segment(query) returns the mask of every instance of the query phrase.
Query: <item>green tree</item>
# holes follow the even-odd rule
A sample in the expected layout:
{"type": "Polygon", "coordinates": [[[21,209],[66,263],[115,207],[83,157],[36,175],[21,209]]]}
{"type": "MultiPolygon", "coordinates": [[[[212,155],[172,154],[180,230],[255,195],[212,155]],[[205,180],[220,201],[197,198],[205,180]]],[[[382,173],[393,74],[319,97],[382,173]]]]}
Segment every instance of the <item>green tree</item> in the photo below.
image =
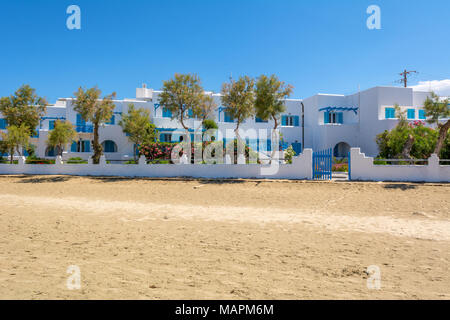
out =
{"type": "Polygon", "coordinates": [[[23,124],[28,127],[31,135],[35,129],[39,124],[41,117],[45,115],[47,102],[44,98],[40,97],[36,94],[36,90],[27,85],[23,85],[12,95],[8,97],[4,97],[0,99],[0,113],[2,113],[9,126],[19,127],[23,124]]]}
{"type": "Polygon", "coordinates": [[[428,97],[424,103],[425,114],[427,118],[427,122],[431,123],[436,125],[439,131],[439,136],[435,148],[434,153],[439,156],[444,145],[447,136],[450,129],[450,101],[447,99],[443,100],[437,95],[433,92],[430,97],[428,97]],[[442,119],[447,119],[446,122],[439,121],[442,119]]]}
{"type": "Polygon", "coordinates": [[[231,80],[230,83],[224,83],[222,87],[222,96],[221,98],[222,104],[232,119],[236,121],[235,133],[238,140],[242,145],[242,141],[239,134],[239,127],[245,120],[255,114],[254,104],[255,100],[255,92],[254,88],[255,80],[247,76],[243,76],[237,81],[231,80]]]}
{"type": "Polygon", "coordinates": [[[269,76],[261,75],[256,83],[256,91],[255,108],[257,117],[265,121],[270,120],[274,120],[274,130],[276,130],[279,124],[280,115],[286,111],[286,107],[283,100],[289,98],[292,93],[293,88],[291,85],[287,85],[281,81],[274,75],[269,76]]]}
{"type": "MultiPolygon", "coordinates": [[[[270,120],[274,120],[274,130],[273,134],[275,135],[279,124],[278,122],[282,113],[286,112],[286,107],[283,100],[291,96],[293,88],[291,85],[287,85],[276,77],[276,75],[271,75],[269,78],[265,75],[261,75],[256,83],[256,88],[255,111],[257,117],[265,121],[270,120]]],[[[276,150],[272,150],[272,159],[276,151],[276,150]]],[[[272,142],[277,138],[272,135],[272,142]]]]}
{"type": "Polygon", "coordinates": [[[206,131],[212,129],[218,129],[218,125],[217,124],[214,120],[210,119],[207,119],[203,121],[203,129],[206,131]]]}
{"type": "Polygon", "coordinates": [[[184,121],[190,118],[189,112],[191,111],[193,116],[199,105],[201,105],[204,100],[204,91],[201,85],[201,82],[198,76],[194,74],[181,74],[175,73],[174,78],[163,82],[163,86],[162,91],[159,96],[159,102],[161,107],[166,108],[172,112],[172,119],[177,119],[185,130],[189,140],[188,128],[184,121]]]}
{"type": "Polygon", "coordinates": [[[103,149],[99,141],[99,129],[100,125],[110,121],[113,115],[113,111],[115,107],[113,100],[117,94],[114,92],[100,100],[101,92],[97,87],[95,87],[85,90],[80,87],[77,92],[74,93],[75,97],[74,104],[74,110],[80,114],[85,121],[90,121],[93,125],[93,144],[94,154],[92,158],[94,164],[98,164],[103,151],[103,149]]]}
{"type": "Polygon", "coordinates": [[[63,122],[58,119],[55,123],[54,129],[51,131],[48,137],[47,146],[55,148],[58,150],[58,153],[61,157],[65,146],[73,141],[77,134],[73,125],[69,121],[63,122]]]}
{"type": "Polygon", "coordinates": [[[17,152],[19,156],[22,156],[22,149],[27,148],[29,143],[30,133],[30,129],[23,122],[19,127],[14,125],[12,125],[7,128],[7,133],[1,132],[2,138],[3,150],[7,150],[10,156],[10,162],[12,165],[13,161],[14,153],[17,152]]]}
{"type": "Polygon", "coordinates": [[[207,94],[203,94],[200,101],[193,109],[193,113],[196,117],[202,121],[202,125],[207,120],[211,120],[212,116],[217,107],[217,105],[214,100],[212,96],[207,94]]]}
{"type": "MultiPolygon", "coordinates": [[[[122,115],[122,118],[119,122],[119,124],[122,128],[123,132],[127,134],[129,140],[134,143],[135,147],[145,144],[155,142],[157,135],[157,131],[154,124],[151,123],[150,113],[148,109],[140,108],[136,109],[134,105],[130,103],[127,113],[122,115]]],[[[135,148],[134,153],[134,160],[137,161],[136,150],[135,148]]]]}
{"type": "Polygon", "coordinates": [[[431,128],[427,127],[421,122],[409,123],[406,119],[404,113],[399,112],[399,109],[396,105],[397,111],[397,115],[399,121],[396,127],[390,131],[386,130],[377,136],[376,140],[379,150],[379,155],[381,158],[390,159],[400,158],[405,159],[413,158],[418,159],[426,159],[432,154],[435,147],[438,135],[437,131],[431,128]]]}

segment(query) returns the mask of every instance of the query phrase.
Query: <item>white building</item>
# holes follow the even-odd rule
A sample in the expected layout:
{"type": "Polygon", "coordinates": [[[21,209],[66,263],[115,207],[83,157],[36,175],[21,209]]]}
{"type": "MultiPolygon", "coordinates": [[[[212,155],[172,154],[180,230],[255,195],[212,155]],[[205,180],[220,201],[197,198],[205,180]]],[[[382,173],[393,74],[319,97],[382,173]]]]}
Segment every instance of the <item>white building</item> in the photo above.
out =
{"type": "MultiPolygon", "coordinates": [[[[292,144],[297,153],[301,152],[303,146],[315,150],[333,148],[335,156],[346,157],[350,147],[360,147],[362,152],[370,156],[377,156],[378,150],[375,140],[376,135],[387,129],[392,129],[396,124],[394,105],[398,105],[407,112],[409,121],[424,120],[423,104],[429,92],[417,92],[410,88],[388,87],[375,87],[349,96],[324,94],[318,94],[303,100],[297,99],[289,99],[285,101],[286,111],[281,118],[280,132],[284,141],[283,149],[292,144]],[[302,108],[304,108],[304,122],[302,118],[302,108]]],[[[106,158],[110,160],[121,160],[133,157],[134,147],[118,124],[122,114],[127,112],[128,105],[134,104],[136,108],[145,108],[150,111],[152,121],[158,129],[160,142],[178,141],[182,128],[179,122],[171,119],[171,113],[159,106],[158,99],[160,92],[145,87],[136,89],[136,98],[113,101],[116,106],[111,122],[102,126],[99,133],[106,158]]],[[[64,158],[79,157],[86,159],[92,154],[92,125],[83,121],[73,109],[73,97],[57,100],[55,105],[47,106],[47,114],[41,120],[38,130],[38,137],[33,138],[32,142],[36,147],[37,157],[55,157],[55,151],[47,147],[47,137],[56,120],[67,120],[74,124],[79,135],[79,140],[73,143],[64,154],[64,158]]],[[[219,128],[219,139],[225,139],[226,129],[234,130],[235,124],[221,105],[220,94],[211,93],[218,106],[214,116],[219,128]]],[[[259,135],[259,129],[273,129],[273,121],[263,122],[258,119],[248,119],[240,127],[244,131],[254,128],[259,135]]],[[[200,121],[189,119],[187,123],[193,133],[201,125],[200,121]]],[[[256,138],[249,135],[246,140],[255,149],[259,138],[264,139],[261,135],[256,138]]],[[[4,130],[7,125],[0,115],[0,130],[4,130]]]]}

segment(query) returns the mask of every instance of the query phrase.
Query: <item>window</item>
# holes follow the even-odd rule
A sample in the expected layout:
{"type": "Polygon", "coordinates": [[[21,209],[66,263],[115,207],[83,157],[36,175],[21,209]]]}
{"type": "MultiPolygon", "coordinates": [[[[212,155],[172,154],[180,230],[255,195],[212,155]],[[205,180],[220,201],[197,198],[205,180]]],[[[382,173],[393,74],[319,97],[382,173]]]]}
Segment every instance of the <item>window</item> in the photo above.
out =
{"type": "Polygon", "coordinates": [[[55,121],[54,120],[50,120],[49,123],[49,130],[53,130],[55,127],[55,121]]]}
{"type": "Polygon", "coordinates": [[[4,130],[5,128],[6,130],[7,124],[7,123],[6,119],[0,119],[0,129],[4,130]]]}
{"type": "Polygon", "coordinates": [[[395,108],[385,108],[385,119],[395,119],[395,108]]]}
{"type": "Polygon", "coordinates": [[[230,113],[225,111],[224,114],[224,122],[229,123],[235,122],[233,121],[235,120],[231,117],[230,113]]]}
{"type": "Polygon", "coordinates": [[[281,125],[284,126],[288,126],[292,127],[295,126],[299,126],[299,116],[282,116],[281,121],[281,125]]]}
{"type": "Polygon", "coordinates": [[[415,109],[408,109],[407,112],[407,118],[410,119],[415,119],[415,109]]]}
{"type": "Polygon", "coordinates": [[[163,133],[161,134],[160,135],[160,142],[171,142],[172,140],[172,134],[168,133],[163,133]]]}
{"type": "Polygon", "coordinates": [[[266,120],[262,120],[261,118],[257,117],[255,117],[255,122],[258,123],[268,123],[268,121],[266,120]]]}
{"type": "Polygon", "coordinates": [[[108,140],[107,140],[102,143],[102,146],[105,153],[113,153],[117,152],[117,146],[114,141],[108,140]]]}
{"type": "Polygon", "coordinates": [[[324,124],[343,124],[343,113],[341,112],[330,112],[328,111],[324,113],[324,124]]]}
{"type": "Polygon", "coordinates": [[[79,141],[73,141],[71,147],[71,152],[76,153],[76,152],[81,153],[89,153],[90,151],[90,141],[88,140],[81,141],[81,140],[79,141]]]}
{"type": "Polygon", "coordinates": [[[105,123],[108,125],[115,125],[115,115],[112,115],[111,119],[107,122],[105,123]]]}
{"type": "Polygon", "coordinates": [[[172,118],[172,112],[167,108],[163,108],[162,113],[163,111],[163,117],[166,118],[172,118]]]}
{"type": "Polygon", "coordinates": [[[419,110],[419,119],[422,120],[426,120],[426,115],[425,110],[419,110]]]}
{"type": "Polygon", "coordinates": [[[81,114],[77,114],[76,117],[76,125],[78,126],[82,126],[86,125],[86,121],[82,118],[81,114]]]}

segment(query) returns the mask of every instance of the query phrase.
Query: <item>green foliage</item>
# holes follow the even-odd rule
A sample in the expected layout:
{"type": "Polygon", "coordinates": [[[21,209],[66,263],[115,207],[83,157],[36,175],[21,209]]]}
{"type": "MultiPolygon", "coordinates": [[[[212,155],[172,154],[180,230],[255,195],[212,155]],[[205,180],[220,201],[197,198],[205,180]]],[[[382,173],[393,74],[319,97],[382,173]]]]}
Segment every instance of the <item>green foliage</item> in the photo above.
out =
{"type": "Polygon", "coordinates": [[[115,92],[101,99],[100,100],[101,92],[97,87],[95,87],[85,90],[80,87],[77,92],[74,93],[75,97],[74,104],[74,110],[79,113],[84,120],[92,122],[94,129],[93,147],[94,153],[92,158],[94,164],[98,164],[103,151],[101,144],[99,142],[99,134],[98,132],[100,124],[103,124],[111,120],[115,106],[112,99],[115,98],[116,94],[115,92]]]}
{"type": "Polygon", "coordinates": [[[261,75],[256,84],[256,95],[255,104],[256,116],[265,121],[272,119],[275,123],[274,129],[276,129],[278,125],[278,120],[281,114],[287,110],[283,100],[290,97],[293,87],[289,85],[285,85],[285,83],[281,81],[274,75],[269,76],[261,75]]]}
{"type": "Polygon", "coordinates": [[[447,134],[447,136],[442,148],[440,158],[443,159],[450,160],[450,130],[447,134]]]}
{"type": "Polygon", "coordinates": [[[55,164],[55,160],[49,159],[45,159],[37,157],[35,155],[27,157],[25,164],[55,164]]]}
{"type": "Polygon", "coordinates": [[[214,112],[217,107],[217,105],[214,100],[214,99],[211,95],[203,94],[201,98],[199,103],[197,105],[193,107],[193,114],[198,118],[204,123],[207,119],[210,119],[213,115],[214,112]]]}
{"type": "Polygon", "coordinates": [[[292,160],[295,155],[296,157],[296,153],[291,144],[284,152],[284,158],[287,164],[292,164],[292,160]]]}
{"type": "Polygon", "coordinates": [[[59,155],[61,156],[65,146],[70,143],[74,139],[77,134],[72,124],[68,121],[64,122],[57,120],[54,128],[50,133],[48,137],[47,144],[50,147],[54,147],[59,151],[59,155]]]}
{"type": "Polygon", "coordinates": [[[383,159],[392,159],[399,158],[402,152],[409,135],[414,136],[414,142],[411,151],[411,157],[417,159],[427,159],[433,152],[437,140],[438,132],[431,128],[427,127],[420,121],[413,122],[415,123],[404,125],[399,125],[390,131],[385,131],[377,136],[376,141],[380,152],[379,157],[383,159]]]}
{"type": "Polygon", "coordinates": [[[221,100],[223,105],[232,118],[237,122],[236,127],[236,134],[241,123],[246,119],[255,114],[254,108],[255,94],[254,88],[255,80],[247,76],[240,77],[238,81],[231,80],[231,83],[224,83],[222,87],[222,93],[221,100]]]}
{"type": "Polygon", "coordinates": [[[7,133],[1,133],[2,137],[2,149],[7,150],[10,156],[10,162],[13,163],[13,156],[16,151],[21,157],[23,148],[27,148],[29,144],[30,131],[26,124],[22,123],[19,127],[12,125],[7,128],[7,133]]]}
{"type": "Polygon", "coordinates": [[[439,131],[439,134],[435,148],[434,153],[440,155],[442,149],[449,134],[450,127],[450,103],[449,99],[442,99],[434,93],[432,93],[431,98],[427,98],[424,104],[424,108],[427,119],[428,122],[436,125],[439,131]],[[441,122],[440,119],[449,119],[444,123],[441,122]]]}
{"type": "Polygon", "coordinates": [[[80,157],[71,157],[73,158],[69,158],[67,162],[69,164],[87,164],[88,162],[89,161],[84,160],[80,157]]]}
{"type": "MultiPolygon", "coordinates": [[[[127,113],[122,115],[122,119],[119,121],[119,125],[122,127],[123,132],[128,135],[128,139],[132,142],[137,146],[148,143],[154,142],[157,137],[157,131],[154,124],[151,123],[150,114],[149,110],[142,108],[135,109],[134,105],[130,103],[127,113]]],[[[136,161],[136,152],[134,152],[134,158],[136,161]]]]}
{"type": "Polygon", "coordinates": [[[215,130],[218,129],[218,125],[217,124],[214,120],[207,119],[203,121],[203,129],[206,131],[211,129],[215,130]]]}
{"type": "Polygon", "coordinates": [[[440,119],[446,118],[450,118],[450,107],[449,105],[450,101],[447,99],[443,100],[437,95],[433,92],[430,97],[428,97],[424,103],[424,108],[426,117],[428,122],[432,124],[438,124],[440,119]]]}
{"type": "Polygon", "coordinates": [[[189,128],[186,126],[184,121],[189,118],[188,111],[192,110],[194,114],[198,111],[198,106],[204,102],[204,91],[201,85],[201,82],[198,76],[194,74],[181,74],[175,73],[174,78],[163,82],[163,86],[162,91],[159,96],[159,102],[162,108],[166,108],[171,111],[173,119],[177,119],[186,131],[189,128]]]}
{"type": "Polygon", "coordinates": [[[9,126],[19,127],[24,125],[30,129],[30,136],[33,130],[39,125],[40,118],[45,115],[47,102],[44,98],[38,96],[35,90],[28,85],[24,85],[17,90],[14,94],[9,97],[4,97],[0,99],[0,112],[6,120],[9,126]]]}

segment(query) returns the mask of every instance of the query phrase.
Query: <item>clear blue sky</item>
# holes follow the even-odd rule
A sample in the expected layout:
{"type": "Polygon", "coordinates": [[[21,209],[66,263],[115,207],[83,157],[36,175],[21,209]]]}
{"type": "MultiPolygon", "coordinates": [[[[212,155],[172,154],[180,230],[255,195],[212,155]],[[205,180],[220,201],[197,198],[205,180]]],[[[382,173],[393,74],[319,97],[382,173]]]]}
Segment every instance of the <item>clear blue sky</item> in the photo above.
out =
{"type": "Polygon", "coordinates": [[[39,94],[54,102],[56,98],[72,96],[77,87],[98,85],[106,94],[116,90],[119,98],[134,97],[136,88],[144,82],[156,89],[176,72],[182,73],[195,72],[201,77],[205,89],[219,92],[222,82],[227,81],[231,73],[236,77],[243,74],[254,76],[273,73],[294,86],[294,98],[304,98],[319,92],[344,94],[356,91],[359,83],[362,89],[378,85],[400,85],[394,82],[404,68],[421,71],[419,75],[412,77],[412,85],[420,80],[438,80],[450,77],[450,0],[387,0],[383,1],[349,0],[277,0],[166,0],[162,1],[140,0],[2,0],[0,4],[0,96],[9,95],[22,84],[26,83],[36,88],[39,94]],[[82,12],[82,29],[70,31],[66,27],[66,8],[72,4],[79,5],[82,12]],[[381,7],[382,30],[368,30],[366,26],[366,8],[373,3],[381,7]]]}

